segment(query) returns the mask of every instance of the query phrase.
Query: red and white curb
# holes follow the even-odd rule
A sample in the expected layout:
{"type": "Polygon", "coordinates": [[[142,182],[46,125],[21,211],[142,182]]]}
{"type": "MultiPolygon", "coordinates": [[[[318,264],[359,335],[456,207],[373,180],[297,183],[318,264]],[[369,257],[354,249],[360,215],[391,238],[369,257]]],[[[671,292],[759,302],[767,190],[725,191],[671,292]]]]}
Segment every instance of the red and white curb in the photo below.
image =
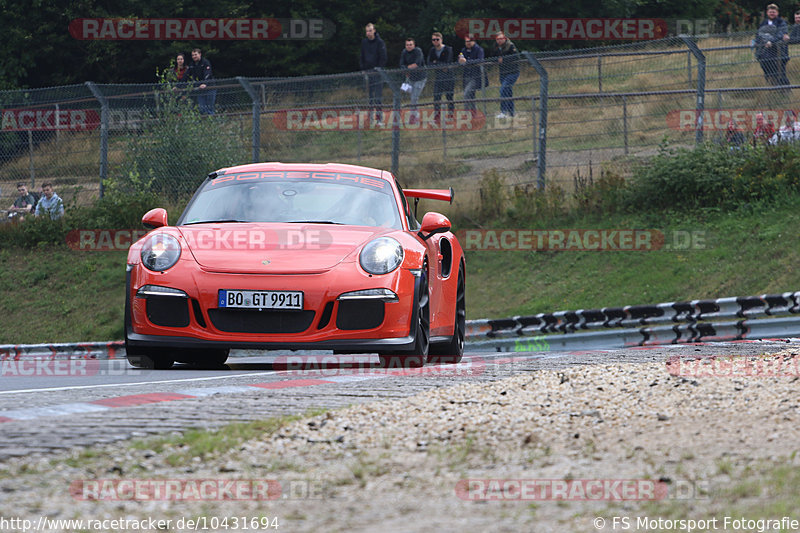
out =
{"type": "MultiPolygon", "coordinates": [[[[306,372],[318,377],[311,377],[242,385],[233,385],[213,387],[197,387],[181,389],[171,392],[157,392],[120,396],[100,399],[87,402],[75,402],[56,405],[0,411],[0,423],[29,420],[47,417],[96,413],[118,408],[128,408],[164,402],[201,398],[216,395],[236,394],[255,391],[253,389],[274,390],[310,387],[330,384],[356,382],[394,377],[417,377],[429,375],[467,375],[471,373],[478,374],[484,371],[487,364],[497,365],[530,359],[535,356],[492,358],[485,361],[480,356],[464,357],[464,362],[453,365],[432,365],[414,369],[404,369],[369,372],[362,374],[349,374],[330,376],[325,376],[326,370],[315,370],[306,372]]],[[[279,371],[274,374],[279,376],[296,373],[292,371],[279,371]]],[[[138,385],[122,383],[117,386],[138,385]]],[[[344,371],[340,369],[331,371],[340,372],[344,371]]],[[[543,357],[543,353],[536,356],[543,357]]]]}

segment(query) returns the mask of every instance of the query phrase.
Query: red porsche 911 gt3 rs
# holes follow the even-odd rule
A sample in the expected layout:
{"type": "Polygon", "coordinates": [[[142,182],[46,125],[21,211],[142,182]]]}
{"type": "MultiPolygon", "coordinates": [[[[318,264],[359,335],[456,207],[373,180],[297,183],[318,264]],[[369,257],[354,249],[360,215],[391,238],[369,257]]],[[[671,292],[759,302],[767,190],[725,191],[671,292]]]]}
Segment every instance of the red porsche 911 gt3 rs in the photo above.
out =
{"type": "Polygon", "coordinates": [[[444,214],[427,212],[419,224],[407,200],[425,198],[452,202],[453,190],[401,189],[392,173],[354,165],[259,163],[227,168],[211,173],[198,189],[174,227],[168,225],[165,209],[153,209],[143,216],[143,223],[154,230],[132,245],[128,253],[125,318],[126,357],[134,367],[169,368],[176,361],[203,366],[223,365],[231,348],[333,350],[338,353],[377,353],[383,366],[419,366],[429,361],[456,363],[462,359],[465,330],[465,258],[444,214]]]}

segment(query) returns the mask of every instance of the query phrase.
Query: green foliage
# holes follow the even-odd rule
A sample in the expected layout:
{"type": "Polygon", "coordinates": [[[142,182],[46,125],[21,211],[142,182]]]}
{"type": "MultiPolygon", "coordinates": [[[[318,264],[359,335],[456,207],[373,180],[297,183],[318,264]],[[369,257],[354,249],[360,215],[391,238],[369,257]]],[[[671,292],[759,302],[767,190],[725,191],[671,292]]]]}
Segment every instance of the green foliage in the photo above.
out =
{"type": "Polygon", "coordinates": [[[700,208],[734,209],[754,201],[773,201],[800,192],[800,147],[793,144],[747,146],[733,150],[728,147],[709,143],[692,150],[684,149],[673,150],[664,144],[659,154],[640,170],[630,182],[624,197],[628,208],[632,210],[648,209],[685,211],[700,208]]]}
{"type": "Polygon", "coordinates": [[[632,209],[691,209],[722,206],[726,201],[737,167],[743,164],[751,153],[749,149],[731,151],[728,147],[711,144],[703,145],[694,149],[671,149],[667,143],[662,143],[659,153],[631,179],[627,201],[628,206],[632,209]]]}
{"type": "Polygon", "coordinates": [[[623,203],[623,196],[625,192],[625,179],[617,173],[609,170],[601,169],[601,174],[599,179],[595,181],[593,177],[593,169],[590,164],[589,176],[582,176],[579,168],[573,180],[574,186],[573,198],[577,209],[585,213],[612,213],[617,211],[623,203]]]}
{"type": "Polygon", "coordinates": [[[128,135],[124,159],[105,184],[110,191],[118,194],[141,193],[152,193],[172,201],[190,196],[208,173],[219,168],[247,161],[247,151],[235,119],[201,115],[194,102],[191,89],[168,80],[168,70],[160,73],[162,81],[157,116],[143,122],[142,131],[128,135]]]}
{"type": "Polygon", "coordinates": [[[532,184],[514,186],[511,209],[507,213],[508,217],[516,221],[550,220],[559,216],[565,211],[565,201],[566,195],[563,189],[557,186],[548,187],[543,191],[538,189],[532,184]]]}
{"type": "Polygon", "coordinates": [[[480,202],[478,216],[484,220],[500,217],[504,211],[507,200],[505,180],[496,169],[492,169],[483,173],[483,176],[480,181],[480,202]]]}
{"type": "Polygon", "coordinates": [[[105,195],[103,199],[99,199],[91,206],[66,205],[64,217],[58,220],[51,220],[47,217],[26,216],[24,221],[16,223],[8,223],[0,225],[0,248],[10,247],[17,248],[33,248],[51,245],[65,245],[68,232],[72,229],[141,229],[141,218],[144,213],[163,202],[154,193],[138,193],[124,194],[114,193],[105,195]]]}

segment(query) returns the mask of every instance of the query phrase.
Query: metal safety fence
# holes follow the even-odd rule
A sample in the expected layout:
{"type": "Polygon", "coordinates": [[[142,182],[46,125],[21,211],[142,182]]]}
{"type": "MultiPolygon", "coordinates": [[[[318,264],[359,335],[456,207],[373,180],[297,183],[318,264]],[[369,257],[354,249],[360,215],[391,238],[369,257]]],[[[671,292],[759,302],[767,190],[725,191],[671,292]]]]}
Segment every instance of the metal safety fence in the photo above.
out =
{"type": "Polygon", "coordinates": [[[611,349],[644,346],[765,339],[780,337],[800,337],[800,292],[787,292],[781,294],[701,300],[585,310],[565,311],[499,319],[472,320],[467,323],[466,342],[471,349],[480,350],[522,352],[611,349]]]}
{"type": "Polygon", "coordinates": [[[790,85],[775,87],[776,79],[765,73],[750,44],[751,32],[688,38],[678,37],[591,49],[521,53],[514,66],[500,66],[494,58],[464,66],[456,64],[423,68],[412,78],[400,69],[290,78],[235,78],[218,80],[207,90],[157,84],[82,84],[50,88],[0,92],[0,209],[10,203],[20,180],[35,189],[44,181],[51,181],[65,198],[99,196],[107,184],[120,179],[154,184],[176,196],[188,196],[209,169],[254,161],[319,162],[339,161],[392,169],[404,183],[455,187],[463,194],[476,194],[486,173],[496,169],[507,187],[541,187],[548,183],[570,188],[576,174],[598,166],[622,172],[642,156],[654,155],[665,141],[685,147],[707,139],[725,143],[729,121],[733,120],[746,143],[760,111],[777,130],[785,122],[785,111],[800,107],[790,81],[800,79],[800,61],[795,44],[786,48],[784,66],[790,85]],[[501,95],[501,69],[520,68],[512,94],[501,95]],[[201,115],[189,110],[203,99],[212,99],[213,115],[201,115]],[[471,75],[480,80],[473,93],[463,89],[471,75]]]}

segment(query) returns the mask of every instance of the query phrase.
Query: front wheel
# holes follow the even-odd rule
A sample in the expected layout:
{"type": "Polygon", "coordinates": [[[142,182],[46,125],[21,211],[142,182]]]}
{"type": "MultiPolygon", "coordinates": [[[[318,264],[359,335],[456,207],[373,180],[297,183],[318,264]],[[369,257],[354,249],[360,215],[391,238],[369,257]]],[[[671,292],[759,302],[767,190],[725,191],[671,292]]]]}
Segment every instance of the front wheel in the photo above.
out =
{"type": "Polygon", "coordinates": [[[430,307],[427,259],[423,265],[419,281],[415,312],[411,315],[416,319],[414,347],[410,350],[406,351],[387,352],[379,355],[381,368],[415,368],[422,367],[428,357],[429,349],[430,325],[430,307]]]}
{"type": "Polygon", "coordinates": [[[159,350],[142,350],[134,353],[126,352],[126,357],[129,363],[135,368],[148,369],[154,369],[163,370],[170,369],[174,363],[174,359],[163,351],[159,350]]]}
{"type": "Polygon", "coordinates": [[[440,344],[431,344],[427,361],[428,363],[449,364],[455,364],[461,362],[463,356],[466,325],[465,290],[465,278],[463,266],[461,266],[458,273],[454,323],[454,332],[449,342],[440,344]]]}

